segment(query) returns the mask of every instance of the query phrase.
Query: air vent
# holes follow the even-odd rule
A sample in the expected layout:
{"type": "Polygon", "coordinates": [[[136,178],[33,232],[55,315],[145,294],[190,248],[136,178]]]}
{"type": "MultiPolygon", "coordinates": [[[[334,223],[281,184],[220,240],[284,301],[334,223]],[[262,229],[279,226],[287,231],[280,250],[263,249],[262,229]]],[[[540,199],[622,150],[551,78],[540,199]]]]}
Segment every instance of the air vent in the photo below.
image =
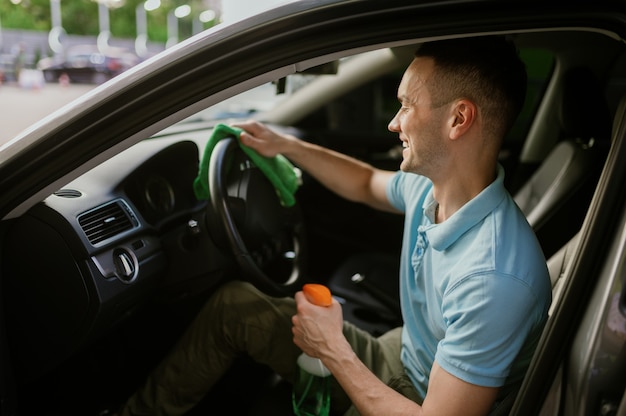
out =
{"type": "Polygon", "coordinates": [[[55,196],[66,198],[78,198],[82,196],[82,194],[80,191],[72,189],[62,189],[55,192],[54,193],[55,196]]]}
{"type": "Polygon", "coordinates": [[[78,216],[78,222],[85,233],[90,243],[95,246],[124,232],[132,229],[138,226],[138,221],[128,205],[122,200],[117,200],[93,209],[78,216]]]}

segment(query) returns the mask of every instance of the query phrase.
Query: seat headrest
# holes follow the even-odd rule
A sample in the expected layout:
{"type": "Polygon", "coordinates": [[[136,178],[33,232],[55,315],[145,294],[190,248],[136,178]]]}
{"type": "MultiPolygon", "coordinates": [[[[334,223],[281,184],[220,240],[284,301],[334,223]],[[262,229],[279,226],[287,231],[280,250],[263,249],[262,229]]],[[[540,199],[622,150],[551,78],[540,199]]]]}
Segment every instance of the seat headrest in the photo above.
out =
{"type": "Polygon", "coordinates": [[[611,117],[609,108],[601,86],[593,71],[586,67],[576,67],[568,70],[564,75],[563,94],[559,116],[565,139],[579,139],[586,140],[593,138],[597,140],[610,140],[611,128],[611,117]]]}

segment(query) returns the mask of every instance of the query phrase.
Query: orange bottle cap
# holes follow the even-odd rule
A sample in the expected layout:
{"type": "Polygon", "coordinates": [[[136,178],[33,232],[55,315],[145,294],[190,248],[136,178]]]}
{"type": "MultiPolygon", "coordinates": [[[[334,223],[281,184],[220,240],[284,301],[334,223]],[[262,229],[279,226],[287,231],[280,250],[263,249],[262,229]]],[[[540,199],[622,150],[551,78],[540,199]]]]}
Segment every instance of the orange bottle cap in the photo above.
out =
{"type": "Polygon", "coordinates": [[[332,303],[332,298],[330,290],[326,286],[319,284],[305,284],[302,289],[308,301],[316,305],[321,306],[330,306],[332,303]]]}

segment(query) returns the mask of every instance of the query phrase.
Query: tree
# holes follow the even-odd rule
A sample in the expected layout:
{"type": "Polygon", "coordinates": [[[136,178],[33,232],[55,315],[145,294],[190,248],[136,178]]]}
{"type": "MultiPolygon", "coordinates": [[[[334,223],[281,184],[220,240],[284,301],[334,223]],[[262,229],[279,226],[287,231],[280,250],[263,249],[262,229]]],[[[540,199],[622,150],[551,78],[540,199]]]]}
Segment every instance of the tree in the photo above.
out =
{"type": "MultiPolygon", "coordinates": [[[[15,0],[18,4],[7,1],[0,1],[0,14],[4,28],[46,31],[51,30],[50,0],[15,0]]],[[[93,0],[61,0],[62,26],[68,34],[97,36],[99,30],[98,3],[93,0]]],[[[192,15],[196,15],[203,10],[202,0],[161,0],[161,7],[148,13],[148,37],[150,41],[163,42],[167,41],[167,15],[170,11],[183,4],[189,4],[193,10],[192,15]]],[[[136,34],[136,18],[135,14],[137,5],[141,4],[146,0],[125,0],[123,6],[109,10],[110,24],[110,30],[113,37],[122,38],[134,38],[136,34]]]]}

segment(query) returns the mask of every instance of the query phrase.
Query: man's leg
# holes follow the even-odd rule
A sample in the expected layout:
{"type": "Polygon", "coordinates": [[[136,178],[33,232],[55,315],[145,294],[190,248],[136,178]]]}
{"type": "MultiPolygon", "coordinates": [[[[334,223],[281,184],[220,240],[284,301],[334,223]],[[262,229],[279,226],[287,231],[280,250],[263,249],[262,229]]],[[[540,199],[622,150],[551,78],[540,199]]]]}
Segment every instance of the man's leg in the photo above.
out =
{"type": "Polygon", "coordinates": [[[154,415],[182,415],[200,401],[203,397],[230,367],[235,358],[246,353],[259,363],[266,364],[287,380],[293,380],[299,350],[292,341],[291,318],[295,313],[295,301],[290,298],[277,299],[266,296],[251,285],[243,282],[232,282],[221,288],[208,301],[177,345],[169,355],[151,374],[142,388],[128,400],[122,412],[122,416],[154,415]]]}

